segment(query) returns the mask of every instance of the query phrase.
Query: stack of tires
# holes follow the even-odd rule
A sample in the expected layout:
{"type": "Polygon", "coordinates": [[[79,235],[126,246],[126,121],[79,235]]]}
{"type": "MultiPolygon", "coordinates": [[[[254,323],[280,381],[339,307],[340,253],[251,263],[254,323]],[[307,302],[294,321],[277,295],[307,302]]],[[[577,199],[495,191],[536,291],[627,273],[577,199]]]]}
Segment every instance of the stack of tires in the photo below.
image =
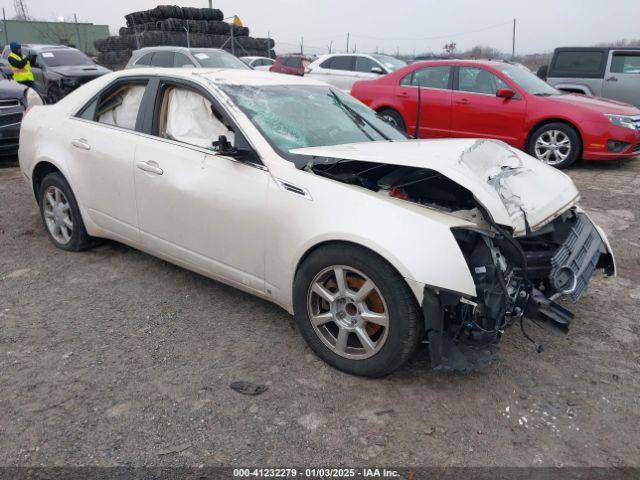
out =
{"type": "Polygon", "coordinates": [[[95,41],[95,47],[99,51],[98,62],[108,68],[115,70],[123,68],[131,56],[132,50],[152,46],[187,46],[187,30],[189,38],[189,45],[194,48],[223,48],[228,51],[232,52],[231,29],[233,29],[233,49],[237,56],[268,56],[275,58],[273,39],[249,37],[249,28],[234,25],[223,21],[224,16],[221,10],[217,9],[160,5],[150,10],[135,12],[125,15],[126,27],[120,28],[118,36],[113,36],[95,41]]]}

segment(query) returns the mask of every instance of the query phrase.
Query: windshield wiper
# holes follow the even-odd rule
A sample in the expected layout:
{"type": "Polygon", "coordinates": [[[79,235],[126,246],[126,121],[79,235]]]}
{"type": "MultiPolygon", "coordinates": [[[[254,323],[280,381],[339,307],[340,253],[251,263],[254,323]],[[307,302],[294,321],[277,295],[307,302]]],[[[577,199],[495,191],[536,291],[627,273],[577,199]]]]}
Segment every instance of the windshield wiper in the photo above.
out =
{"type": "Polygon", "coordinates": [[[337,95],[333,90],[329,90],[330,95],[332,96],[338,105],[351,115],[354,121],[361,129],[370,140],[374,140],[362,127],[365,125],[367,125],[375,131],[381,137],[386,140],[390,140],[391,139],[384,134],[374,125],[368,120],[355,110],[351,107],[344,103],[337,95]]]}

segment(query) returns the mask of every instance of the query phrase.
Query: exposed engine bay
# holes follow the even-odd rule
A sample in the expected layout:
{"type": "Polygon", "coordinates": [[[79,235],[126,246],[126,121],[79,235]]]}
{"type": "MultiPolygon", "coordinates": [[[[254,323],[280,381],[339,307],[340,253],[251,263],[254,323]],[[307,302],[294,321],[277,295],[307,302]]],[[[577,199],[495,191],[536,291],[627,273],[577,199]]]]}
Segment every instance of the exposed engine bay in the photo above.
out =
{"type": "Polygon", "coordinates": [[[595,270],[602,269],[607,276],[615,272],[614,261],[601,235],[590,219],[575,206],[567,208],[534,232],[529,227],[524,210],[526,229],[525,235],[514,236],[510,228],[498,225],[470,191],[438,172],[425,168],[370,162],[354,162],[337,159],[326,159],[307,165],[314,173],[338,181],[362,187],[381,194],[412,202],[462,218],[478,226],[473,229],[461,228],[451,230],[464,256],[475,284],[477,296],[472,298],[426,286],[422,304],[433,369],[466,373],[486,365],[495,357],[502,334],[509,327],[517,323],[539,353],[543,348],[530,337],[525,328],[524,319],[567,333],[573,314],[553,300],[564,294],[575,302],[580,298],[595,270]]]}

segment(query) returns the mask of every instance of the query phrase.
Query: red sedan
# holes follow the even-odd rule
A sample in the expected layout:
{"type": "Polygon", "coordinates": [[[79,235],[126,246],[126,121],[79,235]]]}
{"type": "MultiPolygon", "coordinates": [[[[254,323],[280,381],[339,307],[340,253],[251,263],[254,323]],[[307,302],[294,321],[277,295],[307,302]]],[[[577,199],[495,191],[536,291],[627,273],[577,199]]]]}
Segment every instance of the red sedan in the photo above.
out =
{"type": "Polygon", "coordinates": [[[375,80],[356,82],[352,88],[351,94],[375,110],[389,121],[414,136],[418,114],[418,86],[420,86],[421,104],[419,138],[455,137],[496,138],[525,151],[544,162],[560,168],[569,166],[580,157],[589,160],[602,160],[628,158],[640,154],[640,109],[626,104],[600,98],[559,92],[520,65],[498,61],[439,60],[412,64],[375,80]]]}

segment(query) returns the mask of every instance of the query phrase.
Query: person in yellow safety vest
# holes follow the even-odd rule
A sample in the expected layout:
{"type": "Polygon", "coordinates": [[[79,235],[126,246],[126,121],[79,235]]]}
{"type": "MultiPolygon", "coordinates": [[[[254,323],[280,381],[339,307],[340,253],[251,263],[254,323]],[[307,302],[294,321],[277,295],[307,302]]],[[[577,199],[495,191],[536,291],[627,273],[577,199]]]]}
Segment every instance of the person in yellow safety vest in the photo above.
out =
{"type": "Polygon", "coordinates": [[[21,44],[16,42],[11,42],[10,45],[11,52],[8,57],[8,62],[13,74],[13,78],[16,82],[29,86],[27,87],[35,88],[34,83],[34,78],[28,58],[22,54],[21,48],[21,44]]]}

